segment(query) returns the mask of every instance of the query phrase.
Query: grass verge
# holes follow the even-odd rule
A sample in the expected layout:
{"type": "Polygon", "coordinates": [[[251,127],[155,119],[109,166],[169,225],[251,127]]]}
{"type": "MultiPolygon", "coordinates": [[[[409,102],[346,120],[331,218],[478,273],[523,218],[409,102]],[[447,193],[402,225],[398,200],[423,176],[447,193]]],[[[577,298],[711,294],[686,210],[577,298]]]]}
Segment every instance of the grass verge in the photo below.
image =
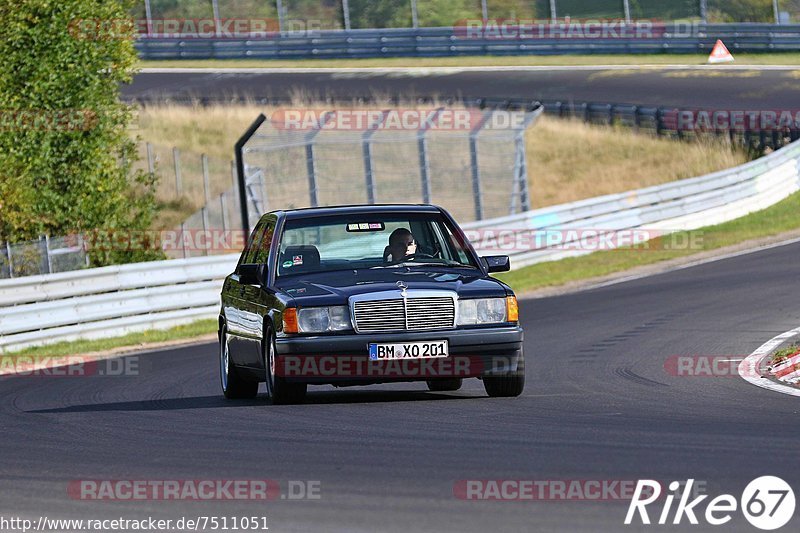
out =
{"type": "Polygon", "coordinates": [[[796,354],[800,351],[800,345],[794,343],[777,351],[771,355],[769,365],[774,366],[782,362],[788,358],[796,354]]]}
{"type": "Polygon", "coordinates": [[[678,258],[737,244],[754,239],[772,236],[800,228],[800,193],[796,193],[773,206],[729,222],[688,232],[679,232],[651,241],[646,248],[629,248],[597,252],[584,256],[564,259],[559,261],[538,264],[496,276],[507,283],[520,294],[537,289],[562,285],[571,282],[617,273],[633,268],[678,258]],[[698,246],[686,247],[681,244],[693,242],[698,246]]]}
{"type": "MultiPolygon", "coordinates": [[[[657,65],[702,65],[707,63],[708,54],[639,54],[633,55],[600,54],[596,55],[522,56],[473,56],[422,58],[401,57],[397,58],[351,59],[264,60],[189,60],[145,61],[140,64],[144,68],[374,68],[397,67],[432,67],[532,66],[657,65]]],[[[800,65],[800,53],[769,53],[735,54],[735,65],[800,65]]]]}
{"type": "Polygon", "coordinates": [[[193,338],[214,333],[217,331],[218,324],[216,319],[207,319],[163,330],[151,330],[132,333],[122,336],[103,339],[62,342],[42,347],[31,347],[7,353],[3,357],[31,356],[40,357],[60,357],[110,351],[114,349],[144,347],[144,345],[193,338]]]}

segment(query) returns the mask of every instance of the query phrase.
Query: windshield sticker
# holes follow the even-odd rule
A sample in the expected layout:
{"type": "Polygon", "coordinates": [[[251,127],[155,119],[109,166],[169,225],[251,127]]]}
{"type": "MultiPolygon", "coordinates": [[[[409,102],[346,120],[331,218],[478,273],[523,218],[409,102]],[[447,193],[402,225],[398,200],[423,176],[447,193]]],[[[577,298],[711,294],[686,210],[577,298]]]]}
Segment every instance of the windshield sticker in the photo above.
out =
{"type": "Polygon", "coordinates": [[[372,223],[349,223],[346,228],[348,232],[378,231],[382,231],[386,228],[383,222],[374,222],[372,223]]]}
{"type": "Polygon", "coordinates": [[[295,255],[297,256],[293,256],[292,263],[294,265],[302,265],[303,263],[303,256],[301,255],[295,255]]]}
{"type": "Polygon", "coordinates": [[[284,261],[282,265],[283,268],[291,268],[293,265],[292,261],[286,260],[288,261],[284,261]]]}

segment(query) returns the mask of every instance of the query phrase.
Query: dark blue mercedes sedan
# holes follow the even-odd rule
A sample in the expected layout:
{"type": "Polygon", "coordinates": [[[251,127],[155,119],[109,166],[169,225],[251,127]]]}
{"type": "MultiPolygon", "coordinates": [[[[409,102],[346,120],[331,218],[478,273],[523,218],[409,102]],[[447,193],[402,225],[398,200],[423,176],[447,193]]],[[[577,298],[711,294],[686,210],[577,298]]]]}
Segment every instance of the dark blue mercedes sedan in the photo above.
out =
{"type": "Polygon", "coordinates": [[[443,208],[427,205],[373,205],[331,207],[276,211],[264,215],[254,229],[234,271],[224,282],[219,320],[219,363],[222,391],[227,398],[251,398],[257,395],[259,383],[264,382],[273,403],[298,403],[304,399],[308,385],[350,386],[403,381],[425,381],[431,391],[457,391],[465,378],[480,378],[489,397],[518,397],[524,389],[523,331],[519,325],[517,299],[509,287],[488,274],[510,269],[508,256],[479,257],[455,221],[443,208]]]}

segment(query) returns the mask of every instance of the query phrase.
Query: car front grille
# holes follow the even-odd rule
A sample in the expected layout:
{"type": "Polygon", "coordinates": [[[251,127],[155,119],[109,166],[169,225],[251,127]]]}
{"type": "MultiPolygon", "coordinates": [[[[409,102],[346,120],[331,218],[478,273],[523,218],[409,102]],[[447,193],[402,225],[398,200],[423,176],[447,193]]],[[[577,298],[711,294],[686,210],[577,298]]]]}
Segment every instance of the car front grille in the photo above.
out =
{"type": "Polygon", "coordinates": [[[455,298],[446,296],[442,297],[413,297],[358,301],[354,302],[354,311],[355,325],[358,332],[400,331],[446,329],[455,327],[455,298]]]}

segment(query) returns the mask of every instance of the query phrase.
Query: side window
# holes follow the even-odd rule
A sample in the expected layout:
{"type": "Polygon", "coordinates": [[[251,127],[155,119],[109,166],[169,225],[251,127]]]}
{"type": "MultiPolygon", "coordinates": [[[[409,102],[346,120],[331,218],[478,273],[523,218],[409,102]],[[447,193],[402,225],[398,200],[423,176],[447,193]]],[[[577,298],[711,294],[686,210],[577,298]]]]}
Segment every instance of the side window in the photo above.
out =
{"type": "Polygon", "coordinates": [[[251,263],[260,244],[261,237],[263,233],[265,225],[266,225],[264,221],[260,221],[256,226],[249,238],[245,248],[240,258],[239,265],[244,264],[249,264],[251,263]]]}
{"type": "Polygon", "coordinates": [[[445,246],[442,251],[446,259],[456,260],[464,264],[471,264],[466,253],[455,236],[445,224],[437,222],[436,227],[443,237],[445,246]]]}
{"type": "Polygon", "coordinates": [[[255,253],[251,262],[259,264],[268,262],[269,254],[271,249],[276,223],[276,216],[271,216],[266,219],[265,230],[259,244],[255,249],[255,253]]]}

